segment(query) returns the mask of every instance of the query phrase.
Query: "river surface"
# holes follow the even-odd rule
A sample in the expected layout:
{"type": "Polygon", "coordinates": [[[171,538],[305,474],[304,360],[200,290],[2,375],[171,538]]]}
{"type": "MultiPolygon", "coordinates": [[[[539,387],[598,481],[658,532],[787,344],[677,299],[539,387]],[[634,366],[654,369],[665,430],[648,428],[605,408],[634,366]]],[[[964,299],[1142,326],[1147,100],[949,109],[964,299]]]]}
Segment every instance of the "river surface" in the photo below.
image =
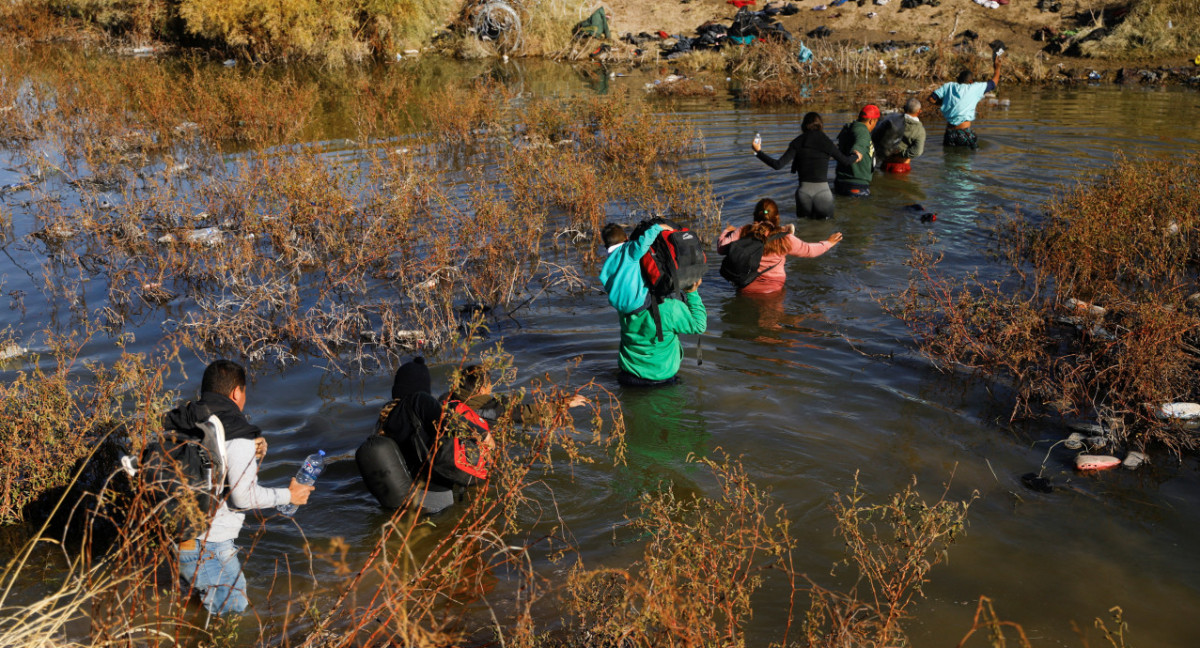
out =
{"type": "MultiPolygon", "coordinates": [[[[753,479],[786,506],[797,541],[797,566],[821,580],[844,555],[828,507],[834,492],[848,492],[857,477],[864,490],[881,500],[916,478],[925,497],[935,499],[949,482],[949,497],[963,499],[978,490],[966,533],[937,568],[907,627],[916,646],[953,646],[969,627],[979,595],[992,597],[1002,618],[1021,622],[1036,646],[1080,645],[1070,625],[1088,626],[1115,605],[1124,608],[1134,642],[1144,646],[1200,646],[1200,554],[1200,482],[1196,462],[1154,452],[1149,467],[1080,477],[1070,469],[1071,452],[1048,447],[1067,433],[1054,421],[1008,424],[1010,405],[1002,387],[935,371],[914,352],[908,330],[877,303],[907,286],[909,243],[932,232],[948,273],[993,272],[987,226],[999,211],[1034,211],[1064,185],[1087,180],[1119,155],[1179,156],[1197,147],[1191,124],[1200,96],[1191,91],[1078,87],[1065,89],[1001,88],[1011,105],[982,110],[977,125],[979,152],[942,151],[942,125],[927,121],[930,143],[907,177],[877,176],[870,199],[837,198],[835,221],[797,223],[797,235],[813,242],[841,230],[845,241],[820,259],[789,259],[786,294],[766,301],[739,297],[718,277],[716,254],[701,292],[710,314],[701,365],[695,359],[696,338],[687,339],[682,384],[654,391],[622,389],[615,381],[618,324],[602,293],[544,298],[495,328],[520,371],[514,389],[546,376],[576,385],[594,377],[619,396],[628,428],[629,464],[594,463],[551,475],[555,507],[588,566],[626,565],[640,550],[612,540],[614,527],[635,511],[638,493],[668,480],[681,491],[714,493],[713,478],[686,458],[721,450],[743,461],[753,479]],[[1044,495],[1022,488],[1020,474],[1037,471],[1044,460],[1059,489],[1044,495]],[[939,214],[936,223],[924,224],[903,206],[916,202],[939,214]]],[[[368,551],[387,516],[361,486],[352,457],[389,392],[390,374],[340,377],[306,360],[285,369],[261,369],[250,388],[247,412],[272,443],[262,474],[265,483],[282,485],[305,456],[320,446],[335,458],[309,504],[294,517],[314,545],[342,536],[356,552],[368,551]]],[[[756,199],[772,196],[792,222],[794,176],[766,168],[750,154],[750,140],[760,131],[765,151],[778,155],[797,132],[802,111],[748,108],[722,97],[669,108],[703,133],[703,153],[682,163],[690,176],[707,177],[723,202],[724,223],[745,224],[756,199]]],[[[16,195],[4,197],[17,236],[0,259],[5,291],[25,290],[27,313],[0,308],[0,323],[36,349],[36,332],[63,312],[41,297],[40,266],[47,261],[25,237],[32,229],[16,195]]],[[[295,527],[271,521],[247,564],[252,600],[262,599],[274,563],[300,546],[295,527]]],[[[786,583],[769,578],[756,600],[748,646],[780,640],[788,603],[786,583]]],[[[128,350],[151,352],[161,331],[162,310],[133,326],[128,350]]],[[[172,387],[189,394],[199,380],[204,362],[185,353],[186,378],[175,371],[172,387]]],[[[87,345],[84,360],[114,360],[117,347],[106,338],[87,345]]],[[[544,86],[569,92],[596,91],[560,74],[544,86]]],[[[450,370],[449,359],[434,358],[435,389],[442,389],[450,370]]],[[[831,135],[853,115],[826,111],[824,120],[831,135]]],[[[5,165],[0,155],[0,185],[18,179],[5,165]]],[[[538,568],[550,576],[563,566],[540,559],[538,568]]],[[[332,581],[327,565],[317,562],[317,577],[332,581]]]]}

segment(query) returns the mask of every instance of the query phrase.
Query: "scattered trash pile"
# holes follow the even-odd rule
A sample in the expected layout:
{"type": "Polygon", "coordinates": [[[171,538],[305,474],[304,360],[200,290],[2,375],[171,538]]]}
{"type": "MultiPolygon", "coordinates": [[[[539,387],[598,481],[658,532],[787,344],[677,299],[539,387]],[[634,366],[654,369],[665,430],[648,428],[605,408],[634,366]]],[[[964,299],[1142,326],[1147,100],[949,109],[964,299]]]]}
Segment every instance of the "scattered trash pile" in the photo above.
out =
{"type": "Polygon", "coordinates": [[[742,4],[729,25],[714,21],[708,21],[698,26],[694,37],[660,31],[654,34],[643,32],[636,35],[627,33],[622,37],[622,41],[639,48],[649,43],[661,44],[661,55],[668,60],[673,60],[695,51],[720,49],[729,45],[748,45],[757,40],[784,42],[794,42],[794,37],[775,17],[781,15],[788,16],[799,12],[799,8],[791,2],[783,3],[769,3],[762,11],[752,11],[742,4]]]}

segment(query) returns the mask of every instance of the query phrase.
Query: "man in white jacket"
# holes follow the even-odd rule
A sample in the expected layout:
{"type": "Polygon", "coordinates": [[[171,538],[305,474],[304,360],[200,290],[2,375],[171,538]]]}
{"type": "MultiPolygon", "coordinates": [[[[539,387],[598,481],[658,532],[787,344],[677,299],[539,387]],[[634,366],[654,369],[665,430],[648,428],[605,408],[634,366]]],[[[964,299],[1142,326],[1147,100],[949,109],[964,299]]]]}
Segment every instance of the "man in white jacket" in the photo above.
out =
{"type": "Polygon", "coordinates": [[[225,495],[208,528],[200,537],[178,544],[178,568],[180,579],[202,594],[203,603],[211,614],[242,613],[248,605],[245,579],[234,543],[242,527],[247,509],[268,509],[289,503],[306,504],[313,487],[292,480],[288,488],[266,488],[258,484],[258,463],[266,453],[267,445],[260,428],[249,423],[242,412],[246,401],[246,372],[242,366],[229,360],[217,360],[208,366],[203,374],[200,401],[187,403],[164,416],[165,429],[189,431],[211,414],[217,416],[224,428],[226,480],[228,486],[225,495]]]}

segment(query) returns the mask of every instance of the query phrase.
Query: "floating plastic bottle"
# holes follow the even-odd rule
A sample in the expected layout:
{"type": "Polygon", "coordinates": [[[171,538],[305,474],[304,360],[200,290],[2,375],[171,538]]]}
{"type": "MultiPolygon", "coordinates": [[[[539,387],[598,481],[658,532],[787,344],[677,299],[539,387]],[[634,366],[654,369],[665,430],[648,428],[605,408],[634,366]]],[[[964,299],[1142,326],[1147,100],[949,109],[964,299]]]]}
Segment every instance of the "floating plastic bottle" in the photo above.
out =
{"type": "MultiPolygon", "coordinates": [[[[325,451],[319,450],[317,454],[309,455],[295,477],[296,481],[303,485],[313,485],[325,467],[325,451]]],[[[293,515],[298,508],[297,504],[289,503],[278,506],[277,509],[281,514],[289,517],[293,515]]]]}

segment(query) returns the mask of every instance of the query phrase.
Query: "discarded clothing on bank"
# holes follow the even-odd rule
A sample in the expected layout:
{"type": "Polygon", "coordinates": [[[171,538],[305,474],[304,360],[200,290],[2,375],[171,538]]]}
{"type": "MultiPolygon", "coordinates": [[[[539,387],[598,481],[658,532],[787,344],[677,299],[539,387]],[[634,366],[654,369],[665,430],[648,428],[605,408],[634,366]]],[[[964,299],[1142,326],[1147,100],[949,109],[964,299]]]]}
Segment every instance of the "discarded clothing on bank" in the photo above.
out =
{"type": "Polygon", "coordinates": [[[784,3],[778,2],[771,2],[763,9],[763,13],[772,17],[776,15],[790,16],[799,13],[800,9],[797,5],[791,2],[784,3]]]}
{"type": "Polygon", "coordinates": [[[797,60],[801,63],[806,63],[811,61],[814,56],[812,51],[801,42],[799,48],[797,55],[797,60]]]}
{"type": "Polygon", "coordinates": [[[925,5],[932,7],[936,7],[940,5],[940,0],[902,0],[901,5],[901,9],[910,9],[919,7],[925,5]]]}
{"type": "Polygon", "coordinates": [[[831,29],[823,25],[810,30],[806,35],[811,38],[827,38],[833,33],[831,29]]]}

